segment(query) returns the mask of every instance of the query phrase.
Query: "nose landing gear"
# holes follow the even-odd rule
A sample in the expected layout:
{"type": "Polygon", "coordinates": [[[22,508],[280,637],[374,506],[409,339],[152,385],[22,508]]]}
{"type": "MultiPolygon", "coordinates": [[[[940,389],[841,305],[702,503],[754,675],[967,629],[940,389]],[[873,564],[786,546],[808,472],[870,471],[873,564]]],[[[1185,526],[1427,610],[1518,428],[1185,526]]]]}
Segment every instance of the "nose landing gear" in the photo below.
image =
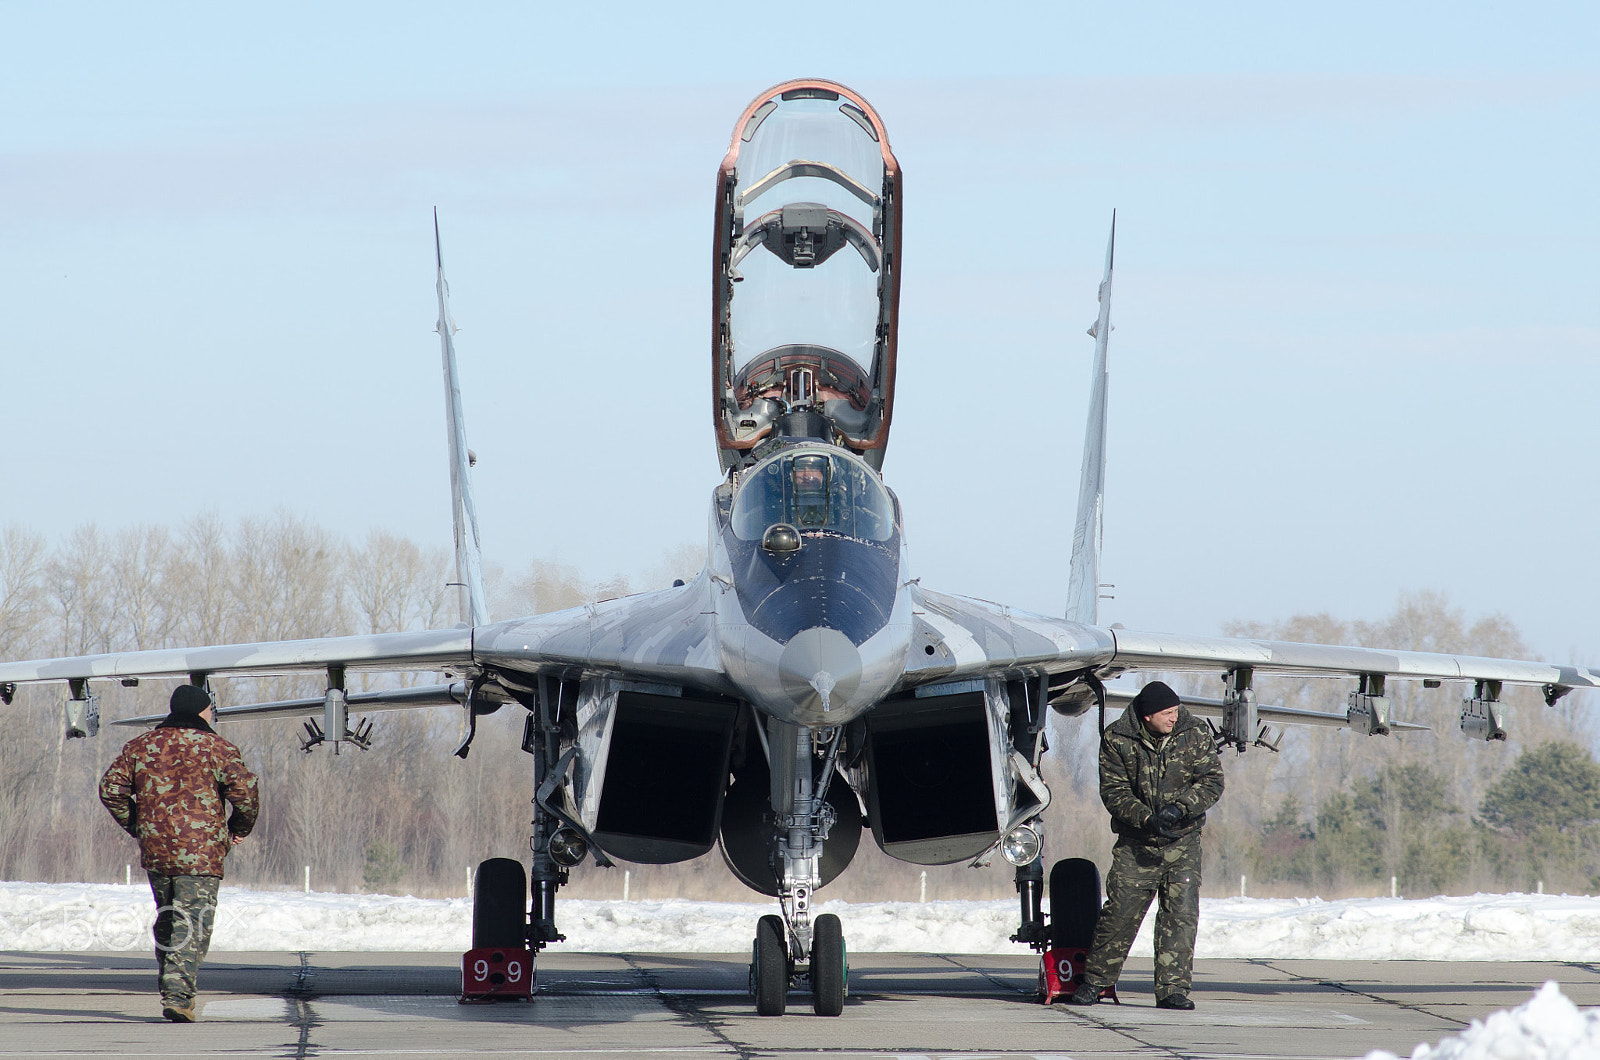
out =
{"type": "Polygon", "coordinates": [[[820,1016],[840,1015],[847,992],[847,959],[840,921],[834,914],[810,915],[812,893],[821,883],[821,857],[825,840],[836,819],[826,797],[839,746],[840,731],[816,731],[775,724],[768,743],[773,772],[771,790],[773,814],[780,825],[776,830],[773,864],[782,914],[761,917],[753,945],[750,984],[759,1016],[783,1015],[790,987],[808,981],[815,1011],[820,1016]],[[821,758],[820,772],[812,759],[821,758]]]}
{"type": "Polygon", "coordinates": [[[782,1016],[786,1010],[788,990],[808,979],[815,1014],[823,1016],[840,1016],[847,995],[848,965],[846,948],[839,918],[832,914],[822,914],[815,920],[809,961],[797,961],[792,954],[783,919],[776,915],[763,916],[758,923],[750,969],[750,987],[759,1016],[782,1016]]]}

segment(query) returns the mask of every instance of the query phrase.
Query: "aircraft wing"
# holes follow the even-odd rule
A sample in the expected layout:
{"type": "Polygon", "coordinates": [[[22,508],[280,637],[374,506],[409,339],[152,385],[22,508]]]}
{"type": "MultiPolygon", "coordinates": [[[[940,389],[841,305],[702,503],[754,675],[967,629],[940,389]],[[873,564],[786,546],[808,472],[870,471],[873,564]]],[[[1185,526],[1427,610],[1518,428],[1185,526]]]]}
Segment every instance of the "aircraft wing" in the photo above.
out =
{"type": "MultiPolygon", "coordinates": [[[[257,677],[343,670],[347,672],[447,671],[458,675],[489,670],[504,674],[607,674],[623,679],[685,683],[721,692],[727,686],[712,626],[705,577],[689,584],[482,627],[97,654],[0,664],[0,686],[51,681],[87,682],[107,679],[257,677]]],[[[460,689],[447,685],[349,695],[349,705],[363,710],[434,706],[463,700],[460,689]]],[[[314,701],[295,701],[220,708],[221,718],[290,716],[303,713],[314,701]]]]}
{"type": "Polygon", "coordinates": [[[65,680],[139,678],[189,678],[194,675],[242,677],[287,675],[342,667],[350,671],[430,671],[470,665],[472,658],[472,631],[457,629],[122,652],[0,663],[0,685],[65,680]]]}
{"type": "Polygon", "coordinates": [[[502,672],[588,674],[603,674],[626,680],[670,682],[726,694],[739,694],[727,678],[716,633],[712,581],[704,571],[690,583],[532,617],[502,622],[475,630],[474,656],[478,664],[502,672]]]}
{"type": "Polygon", "coordinates": [[[913,650],[904,685],[909,686],[978,676],[1001,675],[1018,677],[1091,672],[1101,680],[1131,671],[1224,673],[1247,668],[1256,675],[1391,678],[1438,681],[1480,681],[1540,686],[1550,702],[1574,688],[1600,687],[1600,671],[1535,661],[1245,638],[1204,637],[1103,628],[1015,610],[994,603],[932,592],[917,588],[918,642],[936,646],[935,652],[913,650]]]}
{"type": "Polygon", "coordinates": [[[1600,687],[1600,673],[1590,669],[1532,661],[1425,652],[1237,638],[1221,638],[1111,630],[1117,646],[1111,667],[1117,672],[1136,670],[1221,672],[1247,667],[1259,674],[1286,676],[1352,676],[1367,675],[1426,680],[1482,680],[1515,684],[1547,686],[1548,691],[1585,687],[1600,687]]]}

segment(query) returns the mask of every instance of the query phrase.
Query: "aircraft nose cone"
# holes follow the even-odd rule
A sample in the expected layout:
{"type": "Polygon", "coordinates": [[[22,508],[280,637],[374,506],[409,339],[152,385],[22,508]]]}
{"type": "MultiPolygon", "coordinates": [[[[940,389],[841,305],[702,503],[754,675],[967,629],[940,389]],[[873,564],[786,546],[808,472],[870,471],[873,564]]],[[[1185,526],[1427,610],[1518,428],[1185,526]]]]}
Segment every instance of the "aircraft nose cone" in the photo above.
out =
{"type": "Polygon", "coordinates": [[[858,649],[842,632],[826,627],[814,627],[800,632],[790,639],[779,659],[779,670],[784,692],[801,711],[825,716],[848,704],[860,685],[862,674],[862,661],[858,649]]]}

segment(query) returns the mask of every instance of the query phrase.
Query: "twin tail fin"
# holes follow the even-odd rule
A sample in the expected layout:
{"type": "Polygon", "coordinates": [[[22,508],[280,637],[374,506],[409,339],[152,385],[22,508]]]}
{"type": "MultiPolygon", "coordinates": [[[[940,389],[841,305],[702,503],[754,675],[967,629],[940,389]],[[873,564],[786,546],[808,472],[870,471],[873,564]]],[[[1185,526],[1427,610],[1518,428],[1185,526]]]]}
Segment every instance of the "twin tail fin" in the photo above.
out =
{"type": "Polygon", "coordinates": [[[1111,231],[1106,253],[1104,275],[1098,291],[1099,310],[1096,322],[1087,333],[1096,339],[1090,401],[1084,442],[1078,504],[1072,546],[1066,616],[1068,620],[1091,625],[1098,625],[1099,569],[1102,543],[1108,379],[1107,350],[1109,336],[1116,218],[1113,211],[1111,231]]]}
{"type": "Polygon", "coordinates": [[[479,529],[469,471],[476,459],[467,446],[457,363],[453,340],[456,329],[448,309],[448,287],[443,270],[436,208],[434,217],[439,315],[437,329],[440,336],[445,388],[449,466],[450,470],[458,604],[461,621],[474,628],[490,622],[483,582],[479,529]]]}

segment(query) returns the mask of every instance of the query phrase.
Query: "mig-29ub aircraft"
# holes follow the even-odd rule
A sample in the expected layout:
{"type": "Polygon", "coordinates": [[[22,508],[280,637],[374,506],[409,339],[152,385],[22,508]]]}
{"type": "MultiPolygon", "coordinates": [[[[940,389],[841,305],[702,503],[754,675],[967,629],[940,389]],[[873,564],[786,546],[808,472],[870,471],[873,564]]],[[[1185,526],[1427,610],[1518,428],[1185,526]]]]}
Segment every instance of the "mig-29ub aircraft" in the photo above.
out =
{"type": "MultiPolygon", "coordinates": [[[[903,178],[880,117],[856,92],[824,80],[793,80],[762,93],[742,113],[717,176],[712,267],[711,418],[723,477],[712,492],[705,566],[688,584],[529,618],[490,622],[485,604],[461,402],[441,263],[438,288],[462,625],[457,629],[134,652],[0,664],[0,691],[9,703],[16,682],[67,681],[69,735],[88,736],[98,729],[95,682],[167,677],[205,685],[219,677],[325,673],[322,697],[220,708],[221,719],[307,716],[308,743],[365,743],[371,725],[349,727],[350,712],[455,704],[462,708],[464,757],[478,717],[515,701],[527,710],[523,746],[535,759],[531,874],[509,858],[482,863],[475,888],[473,945],[540,949],[557,940],[556,891],[583,858],[670,864],[720,849],[736,878],[779,904],[756,924],[750,982],[760,1014],[782,1014],[791,985],[808,984],[817,1013],[838,1015],[846,994],[845,940],[837,916],[811,916],[812,895],[847,868],[866,828],[889,856],[926,866],[1003,855],[1015,865],[1023,917],[1016,941],[1047,949],[1039,820],[1051,797],[1038,772],[1048,707],[1070,718],[1123,701],[1104,681],[1134,670],[1214,672],[1225,680],[1221,699],[1185,699],[1192,710],[1219,718],[1218,741],[1242,749],[1269,737],[1268,721],[1341,725],[1379,736],[1402,726],[1391,717],[1386,681],[1470,682],[1460,721],[1469,737],[1504,738],[1497,707],[1505,683],[1540,685],[1548,702],[1600,680],[1594,671],[1527,661],[1128,631],[1097,625],[1112,253],[1100,289],[1091,398],[1065,616],[1049,618],[922,587],[906,564],[904,512],[881,476],[894,409],[903,178]],[[1251,690],[1255,673],[1354,678],[1344,715],[1257,705],[1251,690]],[[440,671],[442,684],[347,694],[350,671],[440,671]]],[[[1052,872],[1053,919],[1098,907],[1098,877],[1052,872]]]]}

